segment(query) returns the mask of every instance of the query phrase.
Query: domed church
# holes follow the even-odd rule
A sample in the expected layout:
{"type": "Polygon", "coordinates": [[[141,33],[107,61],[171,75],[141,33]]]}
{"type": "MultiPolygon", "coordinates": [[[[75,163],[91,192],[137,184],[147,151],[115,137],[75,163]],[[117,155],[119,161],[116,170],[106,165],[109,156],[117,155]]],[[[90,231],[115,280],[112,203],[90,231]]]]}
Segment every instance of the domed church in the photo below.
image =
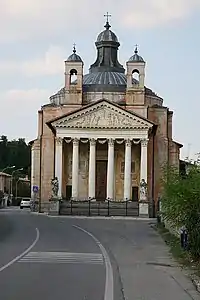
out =
{"type": "Polygon", "coordinates": [[[125,67],[118,62],[118,52],[120,45],[118,38],[111,28],[108,18],[103,30],[98,36],[95,44],[97,51],[96,61],[90,66],[88,74],[83,74],[84,62],[74,45],[73,52],[65,62],[65,86],[59,91],[50,97],[50,102],[42,107],[38,112],[38,132],[37,139],[31,142],[32,150],[32,161],[31,176],[32,192],[37,186],[41,205],[52,198],[52,180],[57,179],[57,199],[71,200],[114,201],[138,201],[139,214],[148,216],[150,202],[155,204],[162,191],[161,178],[164,163],[179,167],[179,158],[181,145],[173,140],[172,131],[172,122],[173,112],[163,105],[163,99],[145,85],[145,61],[136,48],[128,60],[125,67]]]}

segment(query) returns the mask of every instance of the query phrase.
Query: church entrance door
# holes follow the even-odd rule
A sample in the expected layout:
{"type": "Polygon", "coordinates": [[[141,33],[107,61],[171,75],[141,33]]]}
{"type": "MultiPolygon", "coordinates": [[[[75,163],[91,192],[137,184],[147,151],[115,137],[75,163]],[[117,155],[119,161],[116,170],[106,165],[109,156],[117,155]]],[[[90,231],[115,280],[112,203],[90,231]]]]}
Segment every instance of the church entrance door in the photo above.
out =
{"type": "Polygon", "coordinates": [[[106,200],[106,196],[107,178],[107,161],[101,160],[97,161],[96,162],[96,200],[100,201],[104,201],[106,200]]]}

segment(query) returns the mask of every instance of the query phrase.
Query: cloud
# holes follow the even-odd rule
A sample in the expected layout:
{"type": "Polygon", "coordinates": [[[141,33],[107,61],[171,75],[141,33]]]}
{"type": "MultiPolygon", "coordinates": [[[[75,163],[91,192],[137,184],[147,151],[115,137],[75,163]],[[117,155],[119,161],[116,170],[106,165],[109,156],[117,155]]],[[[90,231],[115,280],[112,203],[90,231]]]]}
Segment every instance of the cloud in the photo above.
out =
{"type": "Polygon", "coordinates": [[[43,104],[49,103],[48,97],[53,93],[51,91],[39,89],[31,89],[29,90],[11,90],[4,92],[0,93],[0,103],[1,109],[4,113],[1,114],[0,122],[1,134],[6,135],[11,138],[23,137],[27,139],[34,139],[37,135],[37,112],[43,104]]]}
{"type": "Polygon", "coordinates": [[[63,38],[70,35],[72,31],[76,30],[80,33],[85,34],[86,30],[92,30],[91,25],[96,24],[101,19],[105,12],[105,8],[111,11],[115,20],[125,26],[131,28],[148,28],[154,26],[158,26],[161,24],[168,24],[173,21],[180,20],[187,17],[198,9],[200,9],[200,0],[142,0],[138,1],[128,0],[120,1],[117,5],[116,0],[101,0],[101,7],[98,0],[83,0],[85,1],[64,0],[1,0],[0,21],[0,30],[1,42],[5,42],[25,40],[36,40],[40,37],[53,37],[59,34],[63,35],[63,38]]]}
{"type": "Polygon", "coordinates": [[[7,61],[0,61],[0,75],[5,76],[6,74],[8,75],[15,73],[27,76],[28,77],[42,76],[59,74],[64,73],[64,62],[65,56],[64,51],[61,47],[57,46],[51,46],[46,52],[43,57],[36,58],[32,60],[22,61],[11,60],[7,61]]]}
{"type": "Polygon", "coordinates": [[[168,24],[168,23],[186,18],[197,9],[200,9],[200,4],[199,0],[190,0],[192,1],[184,0],[174,0],[173,3],[169,0],[141,0],[133,5],[136,7],[132,10],[130,9],[127,14],[123,19],[125,25],[131,27],[131,26],[136,27],[143,28],[154,27],[161,24],[168,24]]]}

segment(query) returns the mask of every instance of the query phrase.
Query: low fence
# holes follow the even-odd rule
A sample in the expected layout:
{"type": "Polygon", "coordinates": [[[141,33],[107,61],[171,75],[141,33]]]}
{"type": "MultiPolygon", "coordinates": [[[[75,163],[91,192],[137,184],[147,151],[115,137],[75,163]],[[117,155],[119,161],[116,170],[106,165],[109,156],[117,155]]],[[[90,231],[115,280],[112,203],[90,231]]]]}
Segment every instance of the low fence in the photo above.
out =
{"type": "Polygon", "coordinates": [[[87,200],[83,201],[62,201],[60,204],[60,215],[69,215],[90,216],[138,216],[139,214],[139,206],[138,202],[130,201],[117,202],[115,201],[90,201],[87,200]]]}

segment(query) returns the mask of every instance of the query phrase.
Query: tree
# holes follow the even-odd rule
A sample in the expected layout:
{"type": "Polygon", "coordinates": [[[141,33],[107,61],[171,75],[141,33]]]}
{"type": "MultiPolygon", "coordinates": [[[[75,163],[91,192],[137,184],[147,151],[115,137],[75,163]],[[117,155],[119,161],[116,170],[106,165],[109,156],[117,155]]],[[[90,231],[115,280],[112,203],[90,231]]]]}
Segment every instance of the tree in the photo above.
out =
{"type": "MultiPolygon", "coordinates": [[[[18,140],[14,140],[8,141],[7,137],[5,136],[1,136],[0,149],[0,170],[2,170],[7,167],[10,166],[16,166],[16,169],[23,168],[23,172],[21,172],[21,175],[28,175],[30,178],[30,174],[31,154],[31,150],[30,146],[26,144],[25,139],[19,138],[18,140]]],[[[5,172],[10,173],[14,170],[8,169],[5,172]]]]}
{"type": "Polygon", "coordinates": [[[162,199],[162,203],[163,217],[173,225],[173,226],[178,227],[185,226],[187,230],[189,237],[189,249],[193,257],[198,258],[200,257],[200,170],[199,161],[197,160],[194,164],[189,166],[191,167],[187,169],[187,174],[183,176],[175,169],[171,167],[166,170],[164,178],[164,189],[162,199]]]}

